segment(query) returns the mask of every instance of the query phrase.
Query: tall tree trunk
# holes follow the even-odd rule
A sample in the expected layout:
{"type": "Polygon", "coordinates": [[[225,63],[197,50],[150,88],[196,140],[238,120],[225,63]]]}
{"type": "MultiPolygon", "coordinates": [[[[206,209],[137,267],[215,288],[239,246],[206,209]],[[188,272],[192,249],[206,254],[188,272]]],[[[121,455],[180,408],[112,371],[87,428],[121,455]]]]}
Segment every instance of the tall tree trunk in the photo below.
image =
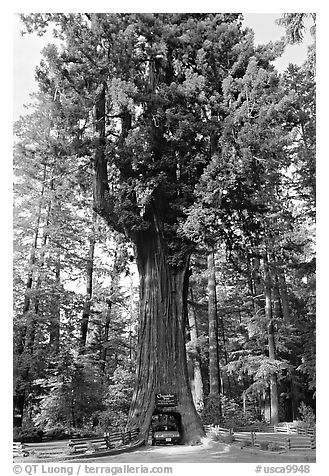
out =
{"type": "Polygon", "coordinates": [[[61,282],[60,277],[61,265],[61,261],[60,252],[59,252],[56,260],[55,269],[55,284],[54,295],[52,299],[52,310],[50,328],[50,333],[49,331],[50,339],[50,345],[57,354],[59,350],[60,338],[60,304],[61,282]]]}
{"type": "Polygon", "coordinates": [[[283,318],[287,323],[290,321],[290,313],[289,298],[288,294],[286,281],[285,276],[283,271],[279,270],[278,272],[279,290],[280,295],[281,299],[281,303],[283,318]]]}
{"type": "MultiPolygon", "coordinates": [[[[282,269],[278,269],[276,273],[278,284],[278,289],[281,303],[282,317],[285,323],[288,324],[290,323],[290,310],[289,299],[284,271],[282,269]]],[[[295,380],[294,371],[291,371],[290,377],[287,383],[289,387],[290,391],[291,413],[292,418],[296,420],[298,413],[298,392],[296,386],[295,380]]],[[[289,358],[288,354],[287,356],[288,360],[289,358]]]]}
{"type": "MultiPolygon", "coordinates": [[[[229,360],[228,357],[227,345],[227,341],[225,333],[224,320],[223,316],[219,317],[221,318],[218,318],[218,322],[220,325],[220,333],[222,338],[222,342],[224,353],[225,365],[228,365],[229,360]]],[[[230,399],[231,397],[231,380],[229,375],[227,373],[226,378],[227,376],[227,395],[230,399]]],[[[225,391],[224,382],[222,385],[222,394],[225,395],[225,391]]],[[[218,317],[218,313],[217,316],[218,317]]]]}
{"type": "Polygon", "coordinates": [[[145,233],[141,233],[136,242],[137,261],[140,278],[140,304],[139,327],[137,358],[137,378],[128,419],[128,427],[136,426],[140,428],[141,436],[146,440],[152,416],[155,409],[155,395],[160,394],[177,394],[177,405],[162,408],[161,412],[177,412],[180,416],[183,441],[187,443],[198,441],[204,434],[202,424],[193,402],[188,376],[185,346],[185,333],[184,302],[188,298],[184,294],[186,274],[188,270],[188,256],[185,257],[185,264],[178,268],[173,268],[168,263],[165,246],[156,225],[145,233]]]}
{"type": "MultiPolygon", "coordinates": [[[[23,316],[25,316],[30,309],[31,299],[31,292],[33,284],[34,271],[34,267],[36,262],[36,253],[38,246],[40,227],[41,216],[44,199],[45,183],[47,168],[44,164],[43,174],[43,178],[38,207],[36,222],[34,229],[34,233],[32,245],[29,259],[28,276],[27,276],[25,292],[23,308],[23,316]]],[[[20,355],[23,352],[25,343],[27,329],[25,325],[22,330],[20,339],[17,350],[20,355]]]]}
{"type": "Polygon", "coordinates": [[[83,308],[83,310],[80,331],[80,353],[84,352],[86,345],[91,306],[93,287],[94,256],[95,246],[95,229],[97,216],[94,211],[92,214],[92,227],[91,234],[89,240],[89,248],[86,267],[86,290],[83,308]]]}
{"type": "Polygon", "coordinates": [[[33,285],[34,275],[35,274],[33,268],[37,262],[36,255],[40,231],[40,226],[42,210],[44,199],[46,171],[46,165],[44,168],[43,180],[34,235],[34,239],[30,256],[30,269],[26,285],[26,290],[23,308],[23,316],[26,316],[26,321],[18,348],[18,353],[20,361],[20,386],[15,389],[14,404],[14,414],[17,415],[14,419],[15,426],[22,427],[27,405],[28,384],[34,345],[37,323],[37,318],[39,310],[39,298],[38,293],[41,283],[41,270],[44,264],[44,255],[48,237],[48,233],[47,229],[49,225],[50,209],[50,203],[48,206],[46,218],[44,226],[44,232],[39,269],[39,275],[36,281],[34,301],[34,311],[31,307],[31,293],[33,285]]]}
{"type": "MultiPolygon", "coordinates": [[[[194,386],[193,399],[196,407],[198,411],[202,410],[204,405],[204,396],[202,376],[201,369],[201,363],[198,354],[192,358],[193,376],[194,386]]],[[[188,314],[190,334],[191,342],[195,345],[198,337],[196,316],[194,298],[192,288],[190,288],[191,303],[190,310],[188,314]]]]}
{"type": "Polygon", "coordinates": [[[109,337],[109,332],[111,320],[112,303],[111,298],[110,298],[107,303],[107,307],[105,319],[104,334],[104,340],[102,344],[101,351],[100,365],[100,369],[103,374],[105,373],[107,356],[107,349],[108,351],[107,345],[109,337]]]}
{"type": "Polygon", "coordinates": [[[275,318],[278,319],[282,319],[283,315],[282,305],[281,300],[281,298],[279,290],[279,286],[277,274],[275,271],[272,274],[272,290],[271,297],[272,295],[273,313],[275,318]]]}
{"type": "MultiPolygon", "coordinates": [[[[22,313],[23,317],[26,317],[26,324],[22,327],[17,348],[17,353],[20,357],[25,352],[26,348],[27,336],[31,335],[31,330],[28,328],[34,325],[33,321],[30,317],[29,314],[31,303],[31,295],[34,277],[34,268],[36,261],[36,254],[38,246],[42,209],[44,201],[45,185],[45,181],[47,173],[47,166],[44,164],[43,172],[43,176],[37,213],[33,239],[29,260],[29,269],[26,283],[24,301],[22,313]]],[[[25,404],[25,400],[26,390],[15,389],[15,394],[13,398],[14,416],[14,427],[22,427],[25,404]]],[[[22,380],[26,379],[28,375],[28,367],[23,363],[22,380]]]]}
{"type": "Polygon", "coordinates": [[[260,268],[260,260],[258,256],[254,256],[252,260],[252,278],[251,280],[252,284],[252,288],[253,306],[256,316],[264,309],[264,290],[262,284],[260,268]]]}
{"type": "MultiPolygon", "coordinates": [[[[185,344],[185,316],[187,295],[184,294],[189,257],[185,256],[185,264],[177,268],[171,267],[168,262],[165,244],[161,235],[161,226],[157,221],[157,213],[153,210],[149,210],[151,227],[146,232],[134,231],[129,235],[135,243],[140,280],[139,332],[137,350],[136,382],[127,423],[128,427],[138,426],[142,438],[146,440],[155,406],[155,396],[160,393],[173,393],[177,395],[177,405],[167,408],[167,411],[176,411],[180,416],[183,441],[188,442],[198,441],[204,434],[202,424],[194,405],[188,379],[185,344]]],[[[106,83],[100,86],[95,105],[95,118],[97,138],[94,166],[94,210],[104,218],[110,226],[121,233],[129,233],[122,218],[118,216],[113,199],[110,194],[107,171],[107,161],[105,157],[106,137],[105,125],[106,101],[106,83]]],[[[160,128],[153,127],[151,135],[154,157],[160,160],[162,153],[160,128]]],[[[121,141],[125,140],[131,126],[131,114],[126,110],[122,110],[121,141]]]]}
{"type": "Polygon", "coordinates": [[[209,332],[209,375],[210,395],[220,395],[220,379],[219,368],[218,345],[218,330],[216,294],[215,262],[214,261],[214,250],[212,249],[208,254],[207,258],[208,270],[208,310],[209,332]]]}
{"type": "MultiPolygon", "coordinates": [[[[264,283],[265,305],[265,316],[267,320],[268,324],[268,346],[269,358],[272,362],[276,359],[275,342],[274,333],[274,329],[272,311],[272,305],[271,290],[272,286],[267,255],[265,252],[263,256],[264,283]]],[[[279,421],[279,404],[278,391],[277,374],[275,373],[271,373],[270,380],[270,391],[271,413],[271,424],[277,424],[279,421]]]]}
{"type": "Polygon", "coordinates": [[[50,200],[47,208],[47,212],[43,229],[42,245],[41,246],[40,253],[38,270],[38,274],[35,286],[34,299],[34,312],[30,312],[28,321],[25,345],[24,349],[24,353],[31,355],[33,355],[36,332],[37,332],[39,311],[40,305],[40,290],[43,282],[44,276],[44,267],[46,254],[46,250],[48,242],[49,236],[49,228],[51,211],[52,205],[50,200]]]}
{"type": "Polygon", "coordinates": [[[104,336],[101,349],[100,358],[100,368],[103,373],[105,373],[107,356],[108,356],[108,343],[112,312],[113,302],[113,298],[118,281],[118,270],[119,258],[117,250],[115,250],[114,255],[113,261],[113,265],[111,270],[110,277],[111,283],[109,291],[109,297],[107,300],[107,307],[105,317],[104,332],[104,336]]]}

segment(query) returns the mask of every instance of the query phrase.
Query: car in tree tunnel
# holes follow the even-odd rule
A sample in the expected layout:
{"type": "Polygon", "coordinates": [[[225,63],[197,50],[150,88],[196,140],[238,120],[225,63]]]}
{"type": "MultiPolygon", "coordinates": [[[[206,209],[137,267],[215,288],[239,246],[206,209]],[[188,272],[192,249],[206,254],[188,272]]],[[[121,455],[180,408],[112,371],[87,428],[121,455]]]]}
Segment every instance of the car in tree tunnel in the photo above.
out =
{"type": "Polygon", "coordinates": [[[174,424],[161,424],[157,425],[153,428],[152,435],[152,445],[167,444],[179,444],[181,440],[181,436],[178,430],[178,427],[174,424]]]}

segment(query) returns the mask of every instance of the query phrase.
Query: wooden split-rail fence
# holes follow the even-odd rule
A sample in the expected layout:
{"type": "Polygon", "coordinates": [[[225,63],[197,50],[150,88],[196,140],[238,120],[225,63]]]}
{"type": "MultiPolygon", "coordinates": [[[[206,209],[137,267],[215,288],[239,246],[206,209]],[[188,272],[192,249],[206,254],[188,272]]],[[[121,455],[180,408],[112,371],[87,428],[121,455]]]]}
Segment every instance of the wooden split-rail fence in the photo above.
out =
{"type": "Polygon", "coordinates": [[[29,443],[13,442],[13,451],[14,457],[36,456],[42,458],[51,458],[65,454],[69,455],[80,454],[88,454],[105,451],[122,446],[128,445],[136,440],[139,434],[139,428],[135,428],[126,432],[118,431],[105,432],[103,437],[87,438],[73,438],[69,440],[43,442],[41,443],[29,443]]]}
{"type": "Polygon", "coordinates": [[[72,450],[72,453],[92,453],[98,451],[103,451],[117,447],[123,445],[127,445],[137,438],[139,431],[138,427],[133,429],[125,432],[118,431],[116,432],[111,432],[105,433],[103,437],[99,438],[88,439],[82,438],[80,439],[76,438],[70,439],[67,445],[69,450],[72,450]]]}
{"type": "Polygon", "coordinates": [[[28,456],[29,453],[27,449],[26,450],[26,445],[20,442],[13,442],[13,453],[14,457],[21,456],[28,456]]]}
{"type": "Polygon", "coordinates": [[[246,445],[265,448],[272,444],[283,450],[290,451],[314,450],[316,447],[316,438],[315,429],[311,428],[300,428],[285,426],[251,427],[247,428],[243,427],[229,429],[214,425],[205,425],[206,434],[212,432],[218,435],[234,437],[234,441],[240,442],[246,445]]]}

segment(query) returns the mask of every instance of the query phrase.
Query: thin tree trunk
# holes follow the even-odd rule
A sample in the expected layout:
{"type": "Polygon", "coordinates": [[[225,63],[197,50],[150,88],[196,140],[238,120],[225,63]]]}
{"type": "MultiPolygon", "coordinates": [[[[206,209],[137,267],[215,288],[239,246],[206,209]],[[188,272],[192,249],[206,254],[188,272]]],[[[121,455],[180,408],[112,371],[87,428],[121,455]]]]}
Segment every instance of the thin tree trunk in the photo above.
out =
{"type": "Polygon", "coordinates": [[[108,304],[108,306],[106,312],[104,331],[104,341],[102,345],[101,351],[100,368],[102,373],[105,373],[106,364],[107,356],[107,349],[108,351],[107,345],[109,337],[109,332],[111,320],[112,302],[110,299],[107,304],[108,304]]]}
{"type": "MultiPolygon", "coordinates": [[[[59,351],[60,343],[60,324],[61,302],[61,294],[62,290],[61,283],[61,252],[59,247],[57,246],[55,236],[53,231],[51,240],[55,245],[56,254],[55,267],[55,283],[53,291],[51,310],[50,337],[50,344],[56,355],[59,351]]],[[[58,226],[62,210],[61,209],[61,202],[59,198],[55,193],[55,180],[53,177],[50,184],[50,188],[52,192],[52,217],[49,217],[49,221],[51,220],[53,226],[56,225],[58,226]]]]}
{"type": "Polygon", "coordinates": [[[279,291],[279,286],[277,274],[273,271],[272,278],[273,276],[272,283],[272,296],[273,312],[276,319],[282,319],[283,315],[283,313],[280,294],[279,291]]]}
{"type": "Polygon", "coordinates": [[[24,349],[24,353],[33,354],[35,339],[37,328],[38,319],[40,303],[40,291],[42,283],[44,276],[44,266],[45,262],[46,250],[47,245],[49,236],[49,232],[48,230],[50,222],[51,206],[51,202],[48,202],[47,213],[43,230],[43,235],[38,269],[39,271],[35,286],[34,305],[34,312],[31,312],[29,317],[27,329],[25,345],[24,349]]]}
{"type": "Polygon", "coordinates": [[[61,264],[60,252],[59,251],[56,262],[55,275],[55,284],[54,295],[52,299],[52,311],[50,329],[50,345],[57,354],[59,350],[60,340],[60,302],[61,282],[60,278],[61,264]]]}
{"type": "Polygon", "coordinates": [[[253,301],[253,307],[256,315],[263,311],[264,307],[264,290],[262,285],[260,267],[260,260],[258,256],[254,256],[252,266],[252,273],[253,295],[252,293],[253,301]]]}
{"type": "MultiPolygon", "coordinates": [[[[184,300],[188,299],[184,294],[186,275],[188,271],[188,257],[185,258],[185,264],[178,268],[171,267],[168,263],[164,244],[158,232],[158,224],[151,228],[145,233],[141,233],[136,243],[137,261],[140,278],[140,308],[137,359],[136,382],[128,419],[128,427],[140,427],[141,437],[146,440],[153,412],[156,410],[155,399],[156,394],[175,394],[177,398],[177,405],[157,409],[162,412],[175,412],[180,419],[183,442],[188,443],[199,441],[204,432],[200,418],[196,411],[193,401],[188,377],[185,346],[185,333],[184,300]]],[[[155,223],[157,216],[153,216],[155,223]]]]}
{"type": "Polygon", "coordinates": [[[89,248],[86,267],[86,292],[84,301],[82,317],[80,331],[80,353],[83,353],[85,349],[87,340],[88,328],[90,317],[91,305],[93,289],[93,279],[94,263],[95,241],[95,231],[97,215],[93,211],[92,218],[92,228],[90,237],[89,242],[89,248]]]}
{"type": "MultiPolygon", "coordinates": [[[[220,324],[220,328],[223,346],[225,362],[225,365],[228,365],[229,360],[228,357],[227,347],[226,342],[227,342],[225,334],[224,320],[222,316],[217,320],[220,324]]],[[[231,380],[229,375],[227,375],[227,394],[230,399],[231,397],[231,380]]],[[[224,396],[224,389],[224,385],[222,385],[222,392],[224,396]]]]}
{"type": "Polygon", "coordinates": [[[216,286],[215,271],[214,252],[212,249],[208,254],[207,258],[208,268],[208,310],[209,332],[209,373],[210,391],[210,395],[220,395],[220,383],[218,349],[218,325],[216,309],[216,286]]]}
{"type": "MultiPolygon", "coordinates": [[[[193,398],[195,406],[198,411],[202,411],[204,404],[204,396],[202,376],[201,369],[201,364],[199,356],[195,356],[190,360],[192,360],[193,374],[194,387],[193,398]]],[[[198,337],[196,316],[193,292],[191,287],[190,289],[191,302],[190,311],[188,314],[189,323],[190,335],[191,342],[195,345],[198,337]]]]}
{"type": "MultiPolygon", "coordinates": [[[[23,317],[26,317],[26,323],[22,331],[20,342],[17,349],[18,353],[21,357],[21,372],[20,379],[23,384],[22,388],[16,388],[14,398],[14,413],[19,416],[14,417],[14,425],[20,427],[23,425],[25,410],[26,412],[27,401],[26,397],[28,393],[28,382],[30,370],[30,362],[33,352],[36,329],[38,309],[38,298],[37,294],[35,295],[34,312],[31,309],[31,294],[35,272],[34,267],[36,263],[36,255],[40,231],[40,226],[42,210],[44,199],[46,172],[46,165],[44,165],[43,178],[36,223],[34,231],[34,236],[29,263],[29,272],[26,284],[26,289],[23,310],[23,317]]],[[[36,284],[36,294],[40,286],[40,275],[36,284]]],[[[48,225],[49,215],[50,211],[49,206],[46,221],[46,228],[48,225]]],[[[42,244],[45,245],[45,237],[42,244]]],[[[40,265],[43,266],[43,258],[40,265]]]]}
{"type": "MultiPolygon", "coordinates": [[[[40,230],[40,225],[42,208],[44,200],[45,183],[46,175],[46,164],[43,171],[43,178],[38,209],[34,231],[33,241],[30,254],[29,261],[29,269],[26,284],[23,308],[23,317],[27,314],[30,308],[31,300],[31,294],[33,283],[34,272],[34,268],[36,261],[36,253],[38,245],[39,234],[40,230]]],[[[21,336],[17,351],[18,351],[18,354],[22,354],[24,350],[26,336],[27,330],[27,325],[22,330],[21,336]]]]}
{"type": "MultiPolygon", "coordinates": [[[[268,254],[264,253],[263,258],[264,280],[265,308],[265,316],[267,320],[268,324],[268,346],[269,358],[272,362],[276,359],[275,344],[274,329],[272,311],[272,306],[271,289],[272,285],[271,280],[267,255],[268,254]]],[[[277,374],[275,373],[271,373],[270,380],[270,391],[271,413],[271,424],[277,424],[279,421],[279,406],[278,391],[277,374]]]]}
{"type": "Polygon", "coordinates": [[[290,320],[290,313],[289,298],[287,290],[287,286],[285,276],[283,271],[279,271],[278,273],[279,289],[281,300],[281,304],[283,317],[284,321],[288,323],[290,320]]]}
{"type": "MultiPolygon", "coordinates": [[[[277,272],[278,288],[281,302],[282,316],[285,323],[288,324],[290,323],[290,310],[289,299],[284,271],[278,268],[277,272]]],[[[288,381],[290,389],[291,415],[293,419],[297,419],[298,409],[298,404],[297,397],[298,393],[296,387],[294,373],[292,372],[288,381]]]]}
{"type": "Polygon", "coordinates": [[[102,344],[101,352],[100,357],[100,368],[103,373],[105,373],[106,363],[107,358],[108,354],[108,349],[107,342],[108,344],[109,335],[111,320],[112,308],[113,304],[112,297],[114,293],[117,280],[118,270],[118,265],[119,259],[117,249],[114,254],[113,263],[110,276],[111,282],[109,293],[109,297],[107,301],[107,308],[105,317],[104,334],[104,338],[102,344]]]}

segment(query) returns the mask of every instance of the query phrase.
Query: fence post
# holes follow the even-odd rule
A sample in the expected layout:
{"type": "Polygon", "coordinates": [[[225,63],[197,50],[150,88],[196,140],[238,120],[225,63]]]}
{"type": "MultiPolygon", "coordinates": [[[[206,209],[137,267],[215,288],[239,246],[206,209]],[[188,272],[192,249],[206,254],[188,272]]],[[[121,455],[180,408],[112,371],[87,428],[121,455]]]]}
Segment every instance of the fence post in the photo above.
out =
{"type": "Polygon", "coordinates": [[[112,447],[111,446],[110,441],[110,433],[108,432],[104,432],[104,436],[107,449],[108,448],[112,447]]]}
{"type": "Polygon", "coordinates": [[[234,428],[230,428],[229,431],[229,435],[232,436],[233,436],[233,432],[234,434],[233,429],[234,428]]]}
{"type": "Polygon", "coordinates": [[[254,446],[255,446],[255,432],[251,431],[251,445],[254,446]]]}
{"type": "Polygon", "coordinates": [[[285,447],[286,451],[290,451],[291,449],[291,442],[289,437],[285,439],[285,447]]]}
{"type": "Polygon", "coordinates": [[[311,449],[315,449],[316,447],[315,437],[314,434],[310,437],[311,445],[311,449]]]}

